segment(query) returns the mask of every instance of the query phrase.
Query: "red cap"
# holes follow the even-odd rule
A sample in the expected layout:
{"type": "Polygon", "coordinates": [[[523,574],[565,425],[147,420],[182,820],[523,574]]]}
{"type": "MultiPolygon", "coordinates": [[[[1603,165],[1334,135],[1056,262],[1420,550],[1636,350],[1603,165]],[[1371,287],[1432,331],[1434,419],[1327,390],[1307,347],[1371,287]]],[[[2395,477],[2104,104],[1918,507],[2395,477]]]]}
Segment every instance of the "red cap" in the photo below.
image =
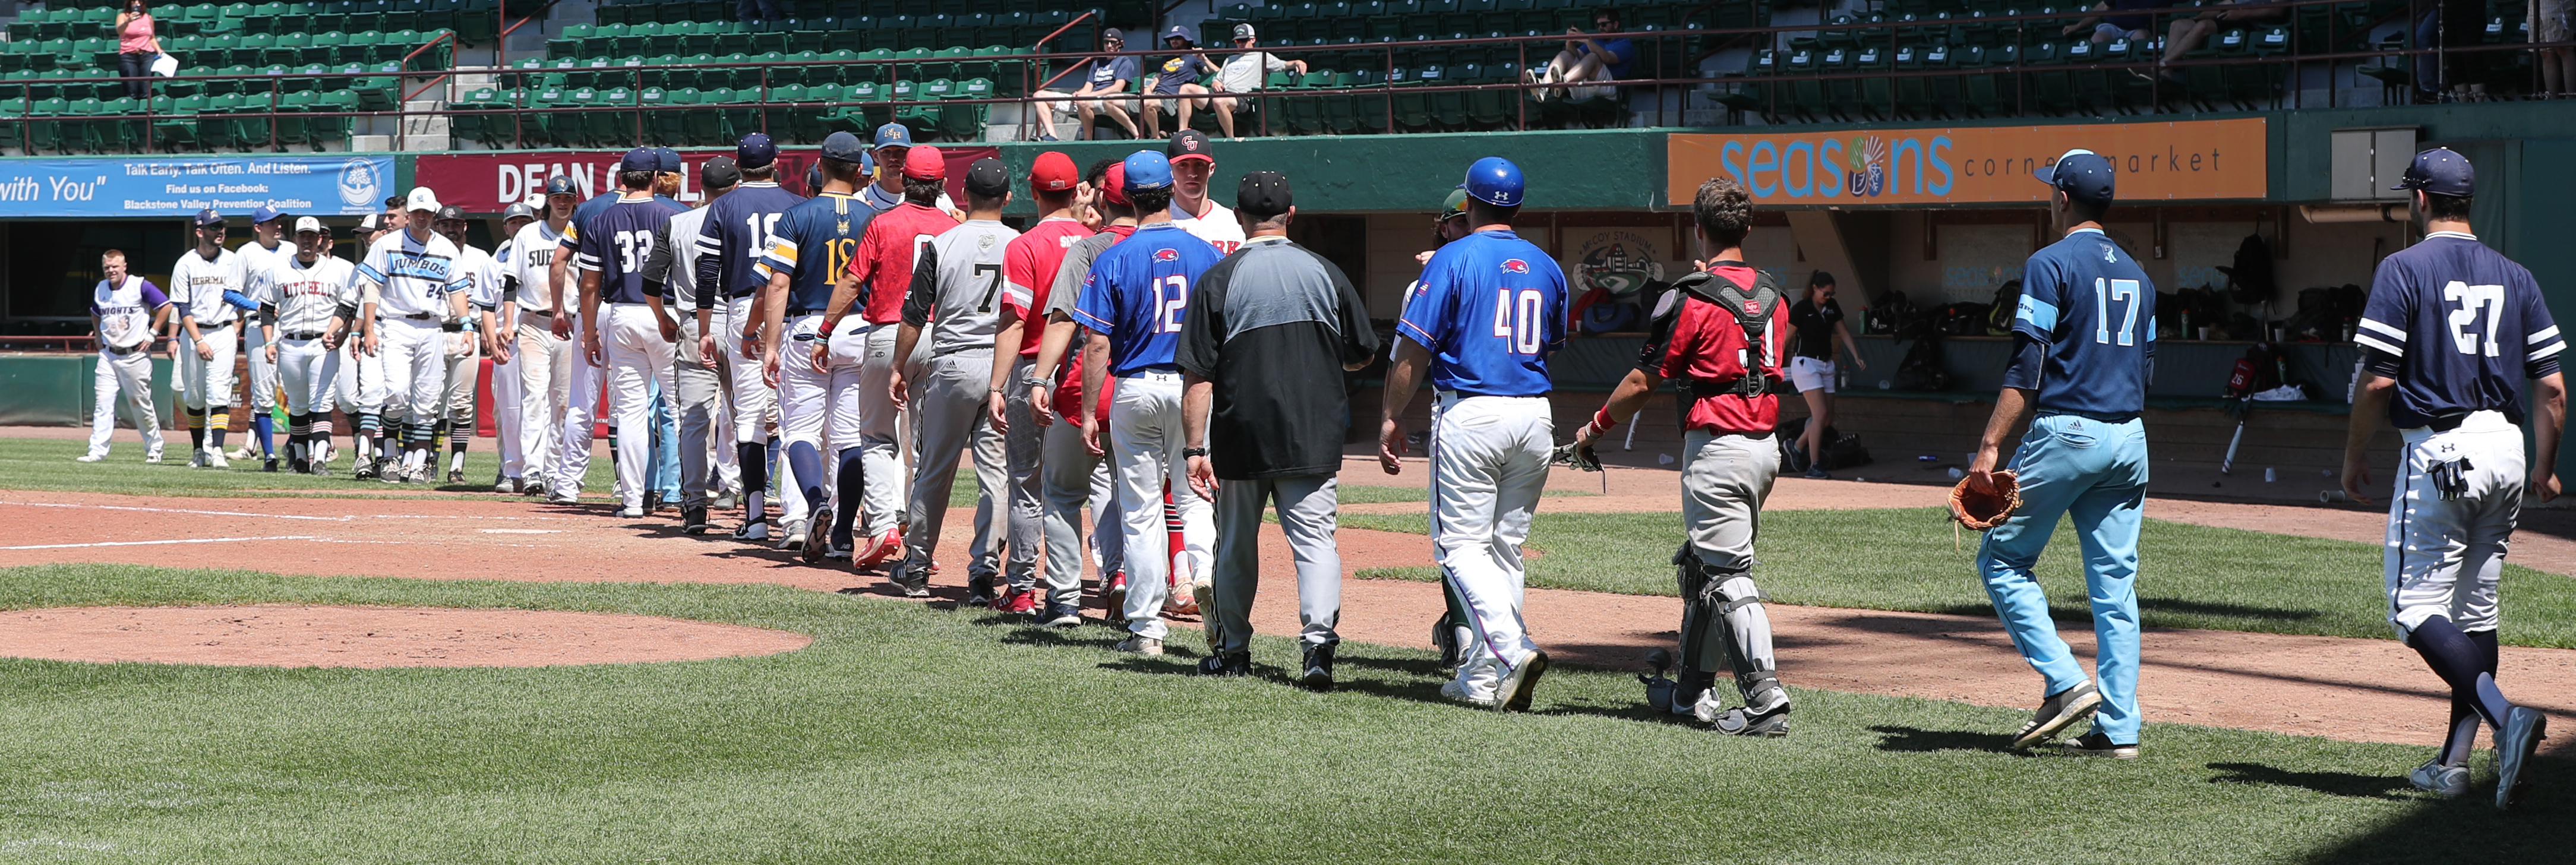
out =
{"type": "Polygon", "coordinates": [[[1124,205],[1131,203],[1124,190],[1125,171],[1123,162],[1117,162],[1107,167],[1102,181],[1103,187],[1102,192],[1110,203],[1124,205]]]}
{"type": "Polygon", "coordinates": [[[1072,189],[1079,179],[1079,172],[1073,161],[1067,154],[1056,151],[1049,151],[1041,154],[1035,161],[1028,177],[1032,189],[1038,191],[1062,191],[1072,189]]]}
{"type": "Polygon", "coordinates": [[[907,179],[924,180],[943,180],[945,176],[945,156],[934,146],[923,145],[912,148],[906,155],[902,172],[907,179]]]}

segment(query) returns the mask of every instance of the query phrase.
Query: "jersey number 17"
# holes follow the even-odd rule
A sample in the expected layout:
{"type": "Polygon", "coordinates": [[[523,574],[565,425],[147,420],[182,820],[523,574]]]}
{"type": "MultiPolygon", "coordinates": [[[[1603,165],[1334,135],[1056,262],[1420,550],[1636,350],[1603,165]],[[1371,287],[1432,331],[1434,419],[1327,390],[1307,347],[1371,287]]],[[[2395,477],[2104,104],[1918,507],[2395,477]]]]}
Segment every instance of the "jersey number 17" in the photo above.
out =
{"type": "Polygon", "coordinates": [[[2141,286],[2138,280],[2096,278],[2095,282],[2097,306],[2096,325],[2096,342],[2102,344],[2113,344],[2114,334],[2111,328],[2112,308],[2116,303],[2121,309],[2121,319],[2116,335],[2116,345],[2129,346],[2135,344],[2135,331],[2141,286]]]}

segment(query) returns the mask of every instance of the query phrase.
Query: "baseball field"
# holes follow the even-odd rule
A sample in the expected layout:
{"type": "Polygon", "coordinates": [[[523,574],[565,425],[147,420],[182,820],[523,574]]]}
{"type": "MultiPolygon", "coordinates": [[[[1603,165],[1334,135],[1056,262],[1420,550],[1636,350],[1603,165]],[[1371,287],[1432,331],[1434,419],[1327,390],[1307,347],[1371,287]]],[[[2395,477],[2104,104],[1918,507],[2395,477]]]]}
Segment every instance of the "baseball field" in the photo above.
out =
{"type": "MultiPolygon", "coordinates": [[[[1440,593],[1424,576],[1420,473],[1344,472],[1345,642],[1336,690],[1310,693],[1285,682],[1294,647],[1273,635],[1256,642],[1254,679],[1194,678],[1195,626],[1175,630],[1171,657],[1113,655],[1116,629],[1049,629],[959,604],[971,509],[952,514],[931,602],[901,600],[877,575],[805,566],[784,552],[679,534],[673,521],[480,493],[140,464],[128,442],[109,463],[72,464],[79,443],[15,429],[0,436],[0,510],[16,530],[0,558],[0,862],[2012,862],[2414,862],[2433,850],[2505,861],[2561,861],[2576,844],[2576,740],[2562,728],[2536,768],[2540,783],[2515,813],[2495,812],[2488,754],[2477,759],[2478,796],[2437,801],[2406,785],[2443,725],[2443,688],[2382,625],[2373,512],[2153,500],[2142,545],[2146,729],[2138,761],[2016,754],[2002,747],[2039,695],[1968,572],[1976,537],[1955,541],[1928,487],[1784,479],[1763,522],[1763,569],[1796,708],[1786,739],[1729,739],[1643,709],[1639,657],[1672,639],[1673,474],[1642,468],[1568,479],[1534,526],[1528,615],[1534,636],[1560,658],[1529,714],[1501,715],[1443,703],[1427,633],[1440,593]]],[[[2506,691],[2576,724],[2576,534],[2536,517],[2518,538],[2503,589],[2506,691]]],[[[2090,656],[2079,582],[2062,544],[2041,567],[2072,644],[2090,656]]],[[[1253,619],[1265,635],[1293,632],[1293,586],[1275,532],[1264,550],[1275,579],[1253,619]]],[[[488,449],[466,475],[489,478],[488,449]]]]}

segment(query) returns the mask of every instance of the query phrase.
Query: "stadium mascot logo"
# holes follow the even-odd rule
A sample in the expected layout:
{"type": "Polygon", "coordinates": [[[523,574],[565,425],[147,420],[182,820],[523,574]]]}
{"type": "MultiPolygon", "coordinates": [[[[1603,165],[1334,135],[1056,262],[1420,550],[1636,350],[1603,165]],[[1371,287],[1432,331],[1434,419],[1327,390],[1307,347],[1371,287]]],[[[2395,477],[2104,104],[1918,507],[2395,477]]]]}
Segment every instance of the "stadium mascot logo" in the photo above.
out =
{"type": "Polygon", "coordinates": [[[1848,161],[1848,171],[1844,173],[1845,192],[1856,198],[1875,197],[1884,193],[1887,187],[1889,163],[1889,146],[1883,139],[1873,136],[1853,138],[1845,149],[1848,161]]]}
{"type": "Polygon", "coordinates": [[[1160,248],[1155,251],[1154,258],[1158,261],[1176,261],[1178,257],[1176,249],[1170,248],[1160,248]]]}
{"type": "Polygon", "coordinates": [[[382,184],[374,164],[370,159],[352,158],[344,162],[339,172],[337,187],[339,198],[345,207],[361,210],[372,210],[382,191],[382,184]]]}
{"type": "Polygon", "coordinates": [[[1575,298],[1574,320],[1588,333],[1609,333],[1635,330],[1643,321],[1643,303],[1654,295],[1662,284],[1665,272],[1655,245],[1643,235],[1632,231],[1615,230],[1599,232],[1578,247],[1570,268],[1575,298]]]}

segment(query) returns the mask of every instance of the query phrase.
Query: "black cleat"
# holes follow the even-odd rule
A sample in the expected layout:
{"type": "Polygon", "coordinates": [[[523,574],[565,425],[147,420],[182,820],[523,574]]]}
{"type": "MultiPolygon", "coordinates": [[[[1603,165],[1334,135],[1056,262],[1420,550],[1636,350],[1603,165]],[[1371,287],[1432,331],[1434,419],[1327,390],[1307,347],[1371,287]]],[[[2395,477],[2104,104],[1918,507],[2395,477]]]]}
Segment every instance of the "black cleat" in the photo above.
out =
{"type": "Polygon", "coordinates": [[[691,535],[699,535],[711,530],[713,526],[709,518],[708,509],[704,507],[683,508],[681,523],[683,533],[691,535]]]}
{"type": "Polygon", "coordinates": [[[1304,648],[1303,671],[1298,680],[1300,685],[1318,691],[1330,690],[1333,685],[1332,669],[1334,661],[1335,646],[1329,644],[1309,645],[1304,648]]]}
{"type": "Polygon", "coordinates": [[[1218,652],[1202,658],[1197,664],[1195,670],[1197,674],[1207,676],[1234,677],[1243,677],[1251,675],[1249,652],[1218,652]]]}

